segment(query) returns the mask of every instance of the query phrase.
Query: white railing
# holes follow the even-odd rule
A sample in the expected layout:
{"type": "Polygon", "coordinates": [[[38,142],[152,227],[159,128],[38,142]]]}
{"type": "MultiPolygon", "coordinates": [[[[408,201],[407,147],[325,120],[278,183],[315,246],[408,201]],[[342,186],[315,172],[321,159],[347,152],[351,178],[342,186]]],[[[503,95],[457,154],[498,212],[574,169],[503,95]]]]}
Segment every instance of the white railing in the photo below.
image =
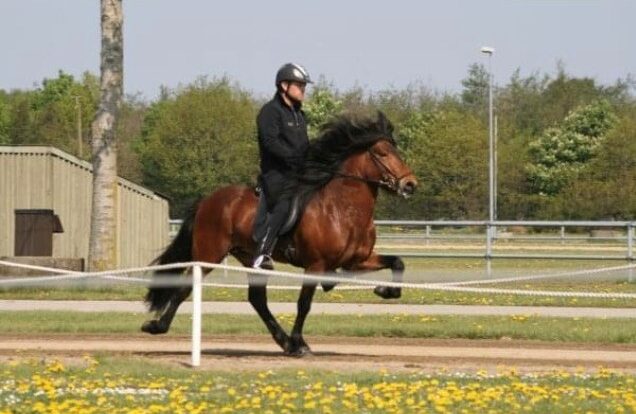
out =
{"type": "MultiPolygon", "coordinates": [[[[489,262],[494,259],[550,259],[573,260],[621,260],[631,262],[635,261],[634,252],[634,229],[636,222],[630,221],[475,221],[432,221],[410,220],[376,220],[379,240],[403,239],[423,241],[422,245],[414,245],[423,249],[433,241],[447,240],[452,241],[485,241],[484,253],[403,251],[395,254],[406,257],[449,258],[482,258],[489,262]],[[563,244],[567,242],[577,241],[594,242],[622,242],[625,248],[625,254],[602,255],[582,253],[578,254],[559,254],[549,253],[527,254],[515,253],[511,254],[494,252],[495,242],[504,241],[559,241],[563,244]],[[509,227],[559,228],[559,236],[535,235],[518,235],[506,233],[505,237],[501,237],[500,229],[509,227]],[[603,236],[589,236],[571,235],[565,231],[572,228],[621,229],[621,235],[603,236]],[[472,227],[485,229],[484,234],[463,234],[433,233],[433,228],[450,228],[468,228],[472,227]],[[385,231],[387,227],[399,228],[399,230],[385,231]]],[[[182,220],[170,220],[171,235],[174,236],[180,227],[182,220]]]]}

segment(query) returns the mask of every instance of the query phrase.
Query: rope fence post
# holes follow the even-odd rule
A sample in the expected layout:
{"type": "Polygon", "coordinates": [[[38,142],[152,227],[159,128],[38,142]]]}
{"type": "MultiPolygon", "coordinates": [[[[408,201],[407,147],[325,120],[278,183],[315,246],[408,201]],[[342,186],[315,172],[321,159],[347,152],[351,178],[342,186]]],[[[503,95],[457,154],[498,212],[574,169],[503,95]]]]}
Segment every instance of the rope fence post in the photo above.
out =
{"type": "MultiPolygon", "coordinates": [[[[634,262],[633,246],[634,232],[634,223],[630,222],[627,226],[627,256],[628,264],[633,264],[634,262]]],[[[628,271],[628,280],[630,283],[634,281],[634,270],[631,266],[628,271]]]]}
{"type": "Polygon", "coordinates": [[[193,267],[192,290],[193,288],[192,327],[192,366],[196,367],[200,366],[201,352],[201,330],[202,308],[202,269],[200,265],[196,264],[193,267]]]}
{"type": "Polygon", "coordinates": [[[493,226],[492,222],[489,222],[486,227],[486,252],[485,256],[486,262],[486,269],[487,277],[491,277],[492,273],[492,253],[493,231],[493,226]]]}
{"type": "Polygon", "coordinates": [[[561,226],[560,229],[560,234],[561,244],[565,244],[565,226],[561,226]]]}
{"type": "Polygon", "coordinates": [[[431,232],[431,227],[430,225],[426,225],[426,233],[425,231],[426,245],[428,246],[430,242],[431,232]]]}

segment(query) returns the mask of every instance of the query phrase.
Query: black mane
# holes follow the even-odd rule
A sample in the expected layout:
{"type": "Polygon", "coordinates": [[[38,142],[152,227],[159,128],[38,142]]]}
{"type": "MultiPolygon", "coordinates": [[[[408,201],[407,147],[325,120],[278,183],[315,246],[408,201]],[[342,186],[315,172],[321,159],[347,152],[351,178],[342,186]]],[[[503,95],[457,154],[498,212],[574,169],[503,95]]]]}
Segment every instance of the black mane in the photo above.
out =
{"type": "Polygon", "coordinates": [[[302,204],[306,204],[311,196],[330,181],[338,171],[343,161],[353,154],[367,149],[381,139],[387,139],[396,145],[393,135],[393,126],[381,111],[374,117],[339,116],[322,127],[319,138],[311,141],[306,156],[306,160],[299,176],[299,186],[297,190],[302,204]]]}

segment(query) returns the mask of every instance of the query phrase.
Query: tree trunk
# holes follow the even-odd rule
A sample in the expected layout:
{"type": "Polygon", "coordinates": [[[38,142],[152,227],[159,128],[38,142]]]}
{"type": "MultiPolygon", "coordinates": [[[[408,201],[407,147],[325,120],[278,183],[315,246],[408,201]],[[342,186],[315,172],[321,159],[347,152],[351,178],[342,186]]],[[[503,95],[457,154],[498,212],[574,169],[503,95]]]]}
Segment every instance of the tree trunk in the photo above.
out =
{"type": "Polygon", "coordinates": [[[116,145],[115,131],[123,93],[123,21],[122,0],[101,0],[101,31],[102,35],[101,52],[101,92],[100,103],[92,123],[92,147],[93,181],[91,224],[88,265],[91,271],[114,269],[117,265],[117,222],[118,216],[116,145]]]}

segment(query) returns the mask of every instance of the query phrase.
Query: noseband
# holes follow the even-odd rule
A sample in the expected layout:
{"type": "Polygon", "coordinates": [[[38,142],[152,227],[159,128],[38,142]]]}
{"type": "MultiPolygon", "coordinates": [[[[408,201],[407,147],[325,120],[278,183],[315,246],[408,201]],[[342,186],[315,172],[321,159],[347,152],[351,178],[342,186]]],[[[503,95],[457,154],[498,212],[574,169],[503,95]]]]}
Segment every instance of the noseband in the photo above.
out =
{"type": "Polygon", "coordinates": [[[373,180],[369,180],[369,182],[377,182],[378,185],[387,189],[395,192],[399,192],[399,184],[400,180],[408,175],[408,172],[399,177],[395,176],[391,171],[382,161],[375,153],[370,150],[369,149],[369,153],[376,166],[381,171],[382,175],[382,179],[378,181],[373,180]]]}

